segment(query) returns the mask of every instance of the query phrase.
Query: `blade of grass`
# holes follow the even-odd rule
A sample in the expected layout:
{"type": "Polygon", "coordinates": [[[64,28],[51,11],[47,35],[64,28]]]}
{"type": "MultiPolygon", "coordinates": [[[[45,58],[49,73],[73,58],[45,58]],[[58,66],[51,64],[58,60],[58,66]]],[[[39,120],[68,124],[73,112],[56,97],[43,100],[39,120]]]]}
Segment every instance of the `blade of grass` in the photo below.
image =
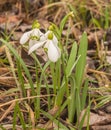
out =
{"type": "Polygon", "coordinates": [[[56,101],[57,105],[60,105],[62,102],[64,94],[66,90],[66,84],[65,86],[66,80],[65,79],[69,77],[71,73],[78,61],[78,58],[75,62],[77,49],[77,45],[75,42],[72,47],[68,62],[66,68],[66,76],[68,77],[64,77],[60,88],[58,93],[57,94],[56,101]]]}
{"type": "MultiPolygon", "coordinates": [[[[12,53],[20,63],[24,70],[29,82],[31,89],[32,95],[35,96],[36,94],[33,83],[32,78],[28,69],[24,62],[18,54],[16,50],[12,47],[12,45],[3,39],[0,39],[0,41],[6,45],[10,50],[12,53]]],[[[35,97],[34,101],[35,115],[37,115],[38,111],[36,110],[37,106],[37,100],[35,97]]],[[[24,90],[25,92],[25,89],[24,90]]]]}
{"type": "MultiPolygon", "coordinates": [[[[91,104],[92,102],[90,100],[90,94],[89,96],[89,100],[88,104],[89,104],[85,110],[84,115],[82,117],[81,121],[79,121],[78,125],[79,123],[79,129],[81,130],[83,126],[84,122],[84,120],[85,122],[87,118],[87,130],[89,130],[89,125],[90,111],[91,104]]],[[[84,110],[83,109],[83,111],[84,111],[84,110]]]]}
{"type": "MultiPolygon", "coordinates": [[[[40,95],[41,88],[40,83],[38,71],[38,64],[35,60],[35,65],[36,79],[36,89],[37,95],[40,95]]],[[[35,118],[38,119],[40,118],[40,98],[37,98],[37,103],[35,107],[36,114],[34,115],[36,115],[35,118]]]]}
{"type": "Polygon", "coordinates": [[[52,77],[53,87],[54,94],[56,94],[56,81],[55,68],[55,64],[54,63],[50,63],[50,68],[52,77]]]}
{"type": "Polygon", "coordinates": [[[75,98],[76,94],[75,93],[76,91],[75,90],[76,88],[74,76],[71,76],[70,79],[71,84],[70,82],[71,86],[71,91],[70,89],[71,93],[69,98],[68,109],[68,119],[71,124],[74,120],[75,113],[76,107],[76,102],[75,98]]]}
{"type": "Polygon", "coordinates": [[[61,21],[60,26],[60,34],[62,34],[63,29],[67,21],[70,16],[73,16],[73,12],[68,13],[61,21]]]}
{"type": "Polygon", "coordinates": [[[75,63],[74,65],[75,61],[77,52],[77,43],[75,41],[72,46],[72,47],[69,58],[67,63],[66,70],[66,77],[69,77],[71,75],[73,68],[74,70],[75,63]]]}
{"type": "Polygon", "coordinates": [[[86,79],[85,85],[84,85],[82,93],[81,104],[81,110],[83,110],[85,106],[86,102],[87,95],[88,87],[88,79],[86,79]]]}
{"type": "Polygon", "coordinates": [[[18,74],[18,79],[21,87],[20,87],[22,91],[21,94],[24,96],[22,97],[26,97],[26,92],[24,84],[24,80],[22,74],[22,70],[20,62],[17,60],[16,64],[17,62],[17,66],[18,72],[17,70],[18,74]]]}
{"type": "Polygon", "coordinates": [[[76,84],[76,93],[75,91],[76,96],[75,97],[76,109],[77,121],[78,121],[80,115],[81,109],[81,102],[80,97],[81,99],[79,90],[76,84]]]}
{"type": "Polygon", "coordinates": [[[23,114],[22,114],[18,103],[15,105],[17,105],[17,109],[20,120],[23,130],[26,130],[26,124],[24,120],[23,114]]]}
{"type": "Polygon", "coordinates": [[[80,56],[80,57],[76,65],[75,75],[76,83],[79,91],[80,93],[80,90],[83,78],[84,71],[86,62],[87,47],[88,44],[87,35],[86,33],[83,33],[82,38],[81,36],[80,43],[78,52],[78,56],[80,56]]]}
{"type": "Polygon", "coordinates": [[[87,46],[88,42],[87,38],[87,34],[85,33],[83,33],[82,38],[81,36],[80,43],[78,53],[78,57],[80,57],[76,65],[75,75],[76,89],[76,105],[77,119],[78,121],[82,107],[81,106],[81,95],[80,97],[81,88],[83,77],[85,67],[86,61],[87,46]]]}
{"type": "Polygon", "coordinates": [[[12,45],[3,39],[0,39],[0,41],[6,45],[17,59],[21,64],[24,70],[26,75],[28,78],[32,91],[32,95],[35,95],[35,93],[33,84],[31,76],[28,69],[27,68],[24,62],[18,54],[16,50],[12,47],[12,45]]]}
{"type": "Polygon", "coordinates": [[[16,130],[16,126],[17,120],[16,122],[17,114],[18,110],[17,105],[15,105],[13,117],[13,130],[16,130]]]}
{"type": "Polygon", "coordinates": [[[16,84],[19,89],[20,91],[21,89],[19,82],[18,82],[15,70],[13,60],[12,62],[12,58],[8,48],[7,47],[5,48],[7,57],[10,64],[10,67],[14,77],[16,84]]]}
{"type": "MultiPolygon", "coordinates": [[[[40,76],[40,86],[42,87],[43,86],[42,83],[42,79],[44,79],[44,87],[46,88],[48,96],[49,95],[50,95],[50,86],[47,82],[47,76],[45,72],[45,71],[48,67],[50,65],[50,61],[48,61],[44,66],[42,69],[42,72],[40,76]]],[[[48,110],[50,110],[51,106],[51,100],[50,96],[48,98],[47,96],[48,104],[48,110]]],[[[52,88],[53,90],[53,86],[52,84],[52,88]]]]}
{"type": "MultiPolygon", "coordinates": [[[[87,123],[89,123],[90,110],[90,106],[88,106],[84,113],[84,114],[80,122],[79,123],[79,130],[83,130],[82,129],[85,119],[87,119],[87,123]]],[[[87,128],[88,130],[88,127],[87,128]]]]}
{"type": "Polygon", "coordinates": [[[105,29],[108,29],[109,27],[109,21],[110,23],[109,18],[109,12],[108,7],[106,7],[105,12],[105,29]]]}
{"type": "Polygon", "coordinates": [[[6,128],[4,128],[1,124],[0,126],[1,130],[6,130],[6,128]]]}

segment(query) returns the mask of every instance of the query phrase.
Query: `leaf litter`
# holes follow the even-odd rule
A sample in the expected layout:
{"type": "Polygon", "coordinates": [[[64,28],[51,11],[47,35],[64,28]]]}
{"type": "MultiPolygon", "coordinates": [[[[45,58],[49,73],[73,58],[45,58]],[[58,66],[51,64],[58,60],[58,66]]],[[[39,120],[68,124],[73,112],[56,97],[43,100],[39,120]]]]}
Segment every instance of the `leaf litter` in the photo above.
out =
{"type": "MultiPolygon", "coordinates": [[[[49,21],[57,23],[59,25],[61,19],[70,8],[67,8],[65,3],[61,0],[62,3],[58,6],[51,5],[49,9],[47,1],[40,2],[35,0],[32,2],[29,0],[29,5],[28,12],[23,8],[25,7],[24,2],[20,1],[20,2],[12,0],[6,1],[8,0],[0,0],[0,6],[4,11],[0,11],[0,37],[7,38],[4,35],[5,32],[7,36],[10,35],[8,40],[12,41],[15,47],[19,49],[19,40],[22,34],[26,31],[31,29],[31,24],[34,19],[38,19],[42,25],[41,29],[49,26],[49,21]],[[8,8],[7,4],[11,5],[8,8]],[[34,4],[34,7],[31,6],[34,4]],[[7,5],[7,10],[6,8],[7,5]]],[[[88,34],[88,42],[87,63],[88,67],[86,66],[87,75],[91,80],[89,86],[90,87],[89,92],[92,93],[91,97],[94,98],[93,95],[103,95],[103,96],[111,94],[110,88],[111,84],[110,66],[111,64],[111,50],[110,39],[111,29],[98,29],[96,30],[92,24],[88,27],[83,28],[83,23],[79,22],[79,18],[77,17],[76,16],[77,21],[77,25],[72,26],[70,36],[71,37],[75,38],[78,42],[84,29],[88,34]],[[105,41],[103,44],[103,39],[105,41]],[[103,87],[105,89],[100,89],[103,87]]],[[[0,106],[12,100],[13,101],[16,97],[21,98],[19,92],[16,88],[17,86],[9,65],[5,50],[5,46],[1,46],[2,44],[0,42],[0,95],[1,93],[0,100],[0,106]]],[[[89,125],[92,130],[111,130],[111,106],[110,102],[106,103],[108,105],[102,105],[105,107],[95,112],[94,107],[98,102],[94,99],[91,108],[94,111],[90,111],[89,125]]],[[[15,102],[10,103],[5,106],[0,107],[0,122],[6,130],[12,129],[13,115],[14,108],[15,106],[15,102]]],[[[87,2],[86,7],[87,5],[88,10],[92,12],[92,16],[93,15],[98,18],[102,15],[105,15],[101,13],[101,7],[106,7],[111,1],[107,1],[103,0],[103,1],[98,0],[98,2],[94,4],[93,2],[87,2]]],[[[27,120],[27,114],[29,111],[33,127],[36,123],[34,121],[34,113],[32,108],[27,104],[25,104],[26,108],[20,103],[21,110],[26,120],[27,120]]],[[[46,117],[40,119],[38,125],[46,129],[53,129],[53,127],[58,128],[53,122],[48,121],[46,117]]],[[[23,59],[28,66],[33,66],[34,62],[31,57],[27,54],[26,50],[21,50],[21,54],[23,59]]],[[[41,49],[37,54],[41,63],[43,64],[47,61],[46,57],[41,56],[42,52],[41,49]]],[[[53,116],[58,112],[58,108],[54,108],[47,113],[51,114],[53,116]]],[[[20,121],[17,119],[18,125],[16,125],[16,130],[21,130],[20,121]]],[[[87,125],[87,115],[83,124],[83,129],[86,129],[87,125]]],[[[41,99],[44,105],[47,106],[45,97],[42,97],[41,99]]],[[[81,111],[80,120],[81,120],[86,110],[81,111]]],[[[76,5],[79,1],[73,2],[70,0],[69,4],[72,2],[72,5],[76,5]]],[[[63,29],[63,35],[66,36],[67,30],[63,29]]],[[[30,98],[30,89],[27,89],[27,94],[30,98]]],[[[64,125],[67,117],[67,111],[65,111],[66,117],[63,121],[64,125]]],[[[12,55],[13,63],[14,64],[14,58],[12,55]]],[[[15,73],[17,71],[14,65],[15,73]]],[[[26,84],[28,79],[25,79],[26,84]]],[[[43,93],[46,92],[42,89],[43,93]]],[[[33,76],[33,81],[35,78],[33,76]]],[[[70,23],[71,25],[71,20],[70,23]]]]}

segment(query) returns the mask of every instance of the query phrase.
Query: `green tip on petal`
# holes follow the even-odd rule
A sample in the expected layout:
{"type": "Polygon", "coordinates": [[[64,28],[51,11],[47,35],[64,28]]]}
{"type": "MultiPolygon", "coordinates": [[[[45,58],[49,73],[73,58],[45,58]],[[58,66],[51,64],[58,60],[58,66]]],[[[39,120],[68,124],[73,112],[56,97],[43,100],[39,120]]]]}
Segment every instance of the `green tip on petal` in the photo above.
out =
{"type": "Polygon", "coordinates": [[[32,25],[32,29],[36,29],[35,28],[39,29],[40,27],[40,23],[36,20],[35,20],[32,25]]]}
{"type": "Polygon", "coordinates": [[[47,52],[48,52],[48,48],[44,48],[44,51],[47,52]]]}
{"type": "Polygon", "coordinates": [[[30,39],[33,40],[38,40],[39,42],[40,38],[36,36],[31,36],[30,39]]]}
{"type": "Polygon", "coordinates": [[[53,39],[53,33],[51,31],[48,35],[48,39],[51,40],[53,39]]]}

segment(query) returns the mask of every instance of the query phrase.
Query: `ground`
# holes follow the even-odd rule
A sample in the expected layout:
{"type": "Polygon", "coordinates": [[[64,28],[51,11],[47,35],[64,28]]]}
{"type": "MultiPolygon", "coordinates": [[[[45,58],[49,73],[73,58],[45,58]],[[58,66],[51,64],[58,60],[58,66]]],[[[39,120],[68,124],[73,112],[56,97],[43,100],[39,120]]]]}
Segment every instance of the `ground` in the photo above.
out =
{"type": "MultiPolygon", "coordinates": [[[[111,130],[111,96],[110,98],[111,90],[111,76],[110,72],[111,64],[111,31],[110,27],[111,21],[110,11],[111,1],[109,0],[91,0],[87,1],[83,0],[82,2],[79,0],[76,1],[72,0],[66,1],[68,0],[23,0],[3,0],[5,1],[0,0],[0,39],[2,38],[15,48],[25,63],[29,70],[34,84],[36,84],[36,75],[34,66],[35,64],[34,59],[28,53],[26,48],[22,48],[20,44],[20,39],[24,32],[31,30],[33,21],[37,19],[41,26],[40,28],[42,32],[46,31],[51,23],[53,23],[59,26],[61,21],[69,12],[73,12],[73,16],[68,19],[62,32],[62,43],[64,46],[67,36],[67,34],[69,39],[67,49],[69,54],[72,46],[72,41],[76,41],[79,45],[80,39],[84,31],[87,33],[88,41],[88,47],[87,52],[85,69],[84,76],[84,82],[88,77],[88,85],[87,98],[84,110],[82,110],[79,118],[79,122],[81,120],[89,104],[89,98],[91,103],[90,108],[89,124],[87,124],[87,115],[83,124],[82,129],[86,129],[87,125],[91,130],[111,130]]],[[[0,128],[8,130],[14,129],[19,130],[25,129],[26,128],[36,130],[42,128],[47,130],[52,129],[56,129],[58,128],[49,116],[54,117],[59,110],[59,106],[54,106],[49,109],[48,106],[48,96],[46,88],[42,87],[41,91],[40,100],[40,107],[41,109],[40,116],[35,121],[34,102],[35,97],[31,95],[31,88],[27,86],[28,79],[23,69],[21,73],[23,77],[26,86],[25,90],[26,94],[24,97],[23,91],[18,84],[20,83],[19,78],[18,70],[15,56],[11,53],[9,48],[0,40],[0,128]],[[17,112],[19,113],[17,118],[13,117],[17,112]],[[30,126],[24,126],[24,123],[20,122],[24,122],[30,126]],[[14,121],[16,122],[15,129],[14,126],[14,121]]],[[[68,111],[66,106],[57,119],[62,124],[69,129],[79,129],[76,123],[77,122],[76,115],[73,122],[71,124],[68,120],[68,111]]],[[[41,49],[36,54],[42,66],[44,66],[48,59],[41,49]]],[[[55,96],[51,87],[50,88],[50,94],[51,100],[55,96]]],[[[47,80],[48,84],[52,83],[50,75],[47,80]]],[[[51,73],[49,69],[46,69],[46,76],[51,73]]],[[[64,102],[66,99],[66,95],[64,95],[64,102]]],[[[41,74],[40,69],[37,75],[41,74]]]]}

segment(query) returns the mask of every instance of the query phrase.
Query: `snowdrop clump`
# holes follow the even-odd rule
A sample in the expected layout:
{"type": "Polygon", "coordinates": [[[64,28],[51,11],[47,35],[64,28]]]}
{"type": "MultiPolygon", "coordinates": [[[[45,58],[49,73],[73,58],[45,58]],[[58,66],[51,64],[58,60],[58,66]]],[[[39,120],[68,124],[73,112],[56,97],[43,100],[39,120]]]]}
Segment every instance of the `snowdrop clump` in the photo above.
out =
{"type": "Polygon", "coordinates": [[[29,45],[29,49],[28,54],[30,54],[38,49],[38,48],[43,47],[45,52],[46,52],[50,61],[55,62],[60,58],[61,54],[60,48],[58,46],[58,40],[56,36],[54,35],[53,31],[49,30],[45,33],[45,34],[41,32],[39,28],[40,28],[40,24],[36,21],[35,21],[32,26],[32,30],[24,33],[21,38],[20,40],[20,44],[23,44],[28,43],[29,45]]]}

